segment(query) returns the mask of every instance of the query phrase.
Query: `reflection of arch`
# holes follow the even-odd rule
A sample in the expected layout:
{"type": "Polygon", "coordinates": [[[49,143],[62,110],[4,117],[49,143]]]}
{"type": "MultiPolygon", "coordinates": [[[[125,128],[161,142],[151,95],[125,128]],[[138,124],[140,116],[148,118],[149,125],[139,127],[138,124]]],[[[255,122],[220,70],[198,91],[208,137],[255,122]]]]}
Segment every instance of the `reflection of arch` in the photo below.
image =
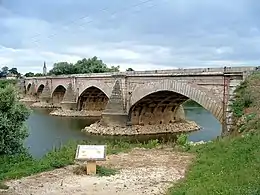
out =
{"type": "Polygon", "coordinates": [[[31,88],[32,84],[30,82],[27,86],[26,90],[27,90],[28,93],[31,88]]]}
{"type": "MultiPolygon", "coordinates": [[[[188,84],[171,80],[165,80],[145,86],[141,86],[135,89],[132,93],[131,102],[131,106],[129,109],[129,117],[133,120],[137,120],[142,122],[143,118],[153,118],[154,114],[156,120],[160,118],[158,115],[163,116],[168,114],[168,116],[171,111],[173,116],[173,112],[175,112],[179,105],[188,99],[192,99],[209,111],[222,123],[223,116],[222,104],[210,94],[205,92],[198,87],[194,87],[188,84]],[[158,114],[158,110],[161,110],[161,114],[158,114]]],[[[173,119],[169,119],[168,123],[169,121],[173,119]]]]}
{"type": "Polygon", "coordinates": [[[80,110],[96,111],[100,111],[104,110],[107,104],[109,98],[108,97],[102,90],[94,86],[91,86],[84,90],[80,95],[77,102],[77,109],[80,110]]]}
{"type": "Polygon", "coordinates": [[[55,89],[52,94],[52,100],[55,105],[55,103],[58,104],[61,102],[62,102],[63,99],[66,92],[66,88],[62,85],[58,85],[55,89]]]}
{"type": "Polygon", "coordinates": [[[38,87],[37,92],[37,97],[38,97],[42,94],[44,87],[44,85],[42,84],[38,87]]]}

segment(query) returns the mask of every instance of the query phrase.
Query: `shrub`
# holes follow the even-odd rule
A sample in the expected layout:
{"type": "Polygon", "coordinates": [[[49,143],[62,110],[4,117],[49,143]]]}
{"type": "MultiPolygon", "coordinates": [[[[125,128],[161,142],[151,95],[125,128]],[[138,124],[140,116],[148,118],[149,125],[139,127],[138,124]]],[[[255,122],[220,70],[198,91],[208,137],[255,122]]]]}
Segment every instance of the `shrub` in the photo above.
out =
{"type": "Polygon", "coordinates": [[[185,146],[188,142],[188,138],[187,134],[181,133],[183,134],[177,135],[177,137],[176,144],[181,146],[185,146]]]}
{"type": "Polygon", "coordinates": [[[19,153],[24,151],[23,143],[24,139],[28,136],[27,129],[24,122],[28,119],[30,113],[26,106],[19,102],[17,97],[17,93],[14,86],[8,84],[5,88],[0,88],[0,155],[7,154],[12,154],[19,153]]]}

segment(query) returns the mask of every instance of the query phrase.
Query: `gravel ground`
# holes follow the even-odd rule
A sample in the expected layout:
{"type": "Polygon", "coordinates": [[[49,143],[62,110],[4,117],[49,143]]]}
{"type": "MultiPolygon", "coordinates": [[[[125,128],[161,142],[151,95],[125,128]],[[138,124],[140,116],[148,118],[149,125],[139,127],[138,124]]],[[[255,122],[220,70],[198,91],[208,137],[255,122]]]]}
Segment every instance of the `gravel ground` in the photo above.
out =
{"type": "Polygon", "coordinates": [[[167,189],[172,185],[172,183],[184,177],[185,171],[192,158],[189,154],[173,152],[172,149],[168,149],[135,149],[128,153],[123,153],[115,155],[111,155],[107,157],[107,161],[99,162],[100,165],[116,168],[120,170],[118,174],[111,176],[101,177],[95,176],[77,175],[73,174],[73,166],[69,166],[65,168],[59,169],[20,179],[7,182],[6,184],[10,186],[9,190],[2,193],[8,195],[78,195],[112,195],[116,194],[125,195],[137,195],[152,194],[157,195],[162,194],[166,194],[167,189]]]}

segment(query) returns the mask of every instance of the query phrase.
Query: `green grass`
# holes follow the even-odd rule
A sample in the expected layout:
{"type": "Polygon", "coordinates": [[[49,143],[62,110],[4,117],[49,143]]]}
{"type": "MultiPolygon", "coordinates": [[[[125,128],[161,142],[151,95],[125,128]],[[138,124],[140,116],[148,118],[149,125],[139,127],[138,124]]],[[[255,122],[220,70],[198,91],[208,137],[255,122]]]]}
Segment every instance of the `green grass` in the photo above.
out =
{"type": "MultiPolygon", "coordinates": [[[[34,159],[30,155],[26,154],[22,154],[13,156],[0,156],[0,183],[6,180],[13,179],[17,179],[26,176],[41,172],[46,171],[52,170],[56,168],[60,168],[69,165],[74,164],[75,155],[77,144],[88,144],[84,142],[75,143],[77,142],[70,142],[59,149],[55,149],[47,154],[39,160],[34,159]]],[[[116,154],[122,152],[126,152],[136,147],[153,148],[158,146],[159,144],[157,140],[154,140],[147,143],[137,143],[135,144],[127,142],[117,141],[107,143],[107,154],[116,154]]],[[[115,170],[110,169],[102,167],[98,167],[97,171],[99,175],[110,175],[115,173],[115,170]]],[[[1,184],[0,187],[1,190],[1,184]]]]}
{"type": "Polygon", "coordinates": [[[106,167],[100,166],[98,164],[97,168],[96,172],[97,170],[97,175],[102,176],[108,176],[115,175],[118,171],[114,169],[106,167]]]}
{"type": "Polygon", "coordinates": [[[239,194],[247,195],[260,194],[260,149],[259,145],[260,141],[260,134],[255,134],[243,137],[227,138],[201,146],[192,147],[191,152],[195,152],[197,155],[195,162],[190,168],[185,179],[180,183],[175,185],[170,189],[169,194],[174,195],[207,195],[212,194],[235,195],[239,194]]]}
{"type": "MultiPolygon", "coordinates": [[[[97,175],[102,177],[103,176],[109,176],[114,175],[119,171],[111,168],[110,168],[98,165],[97,164],[96,173],[97,175]]],[[[74,174],[79,175],[85,175],[86,173],[86,165],[84,164],[80,164],[82,165],[79,165],[75,167],[74,166],[73,172],[74,174]]]]}

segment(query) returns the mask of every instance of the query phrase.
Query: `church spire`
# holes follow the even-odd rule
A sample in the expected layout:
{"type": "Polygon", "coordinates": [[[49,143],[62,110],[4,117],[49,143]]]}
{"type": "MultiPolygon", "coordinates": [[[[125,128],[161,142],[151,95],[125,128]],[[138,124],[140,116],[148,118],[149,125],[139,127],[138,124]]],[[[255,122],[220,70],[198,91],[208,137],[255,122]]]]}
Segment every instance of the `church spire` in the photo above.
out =
{"type": "Polygon", "coordinates": [[[47,71],[46,62],[44,61],[43,71],[43,75],[46,75],[47,73],[47,71]]]}

